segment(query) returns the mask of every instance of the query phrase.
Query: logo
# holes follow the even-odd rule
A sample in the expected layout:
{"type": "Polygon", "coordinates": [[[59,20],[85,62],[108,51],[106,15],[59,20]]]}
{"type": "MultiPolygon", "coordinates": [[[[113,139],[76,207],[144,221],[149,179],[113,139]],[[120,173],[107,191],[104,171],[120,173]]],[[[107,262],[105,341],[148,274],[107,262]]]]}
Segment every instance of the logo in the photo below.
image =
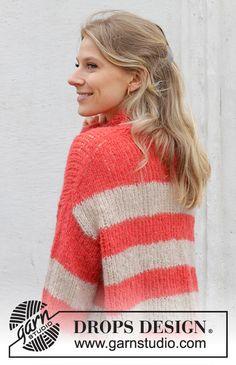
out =
{"type": "Polygon", "coordinates": [[[53,323],[48,314],[48,311],[43,309],[48,305],[40,301],[34,300],[25,301],[18,305],[16,307],[11,314],[9,324],[10,330],[13,330],[17,328],[17,334],[18,340],[23,340],[23,348],[27,350],[36,352],[43,351],[47,349],[53,345],[56,341],[58,337],[60,329],[60,325],[57,323],[53,323]]]}

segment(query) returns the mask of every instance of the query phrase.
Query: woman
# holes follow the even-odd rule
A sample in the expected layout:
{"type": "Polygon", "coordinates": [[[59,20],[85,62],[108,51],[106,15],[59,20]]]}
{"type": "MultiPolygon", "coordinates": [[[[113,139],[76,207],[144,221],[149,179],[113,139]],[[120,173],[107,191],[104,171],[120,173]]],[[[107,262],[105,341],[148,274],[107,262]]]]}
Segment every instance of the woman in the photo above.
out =
{"type": "Polygon", "coordinates": [[[53,310],[196,310],[198,287],[194,255],[194,235],[195,207],[200,206],[205,186],[210,175],[210,164],[199,142],[194,121],[184,102],[184,87],[181,75],[164,34],[160,27],[150,21],[126,11],[115,10],[95,13],[81,29],[81,43],[77,58],[76,68],[68,81],[78,94],[79,114],[85,118],[82,132],[73,140],[68,156],[63,187],[58,206],[56,231],[42,300],[53,310]]]}

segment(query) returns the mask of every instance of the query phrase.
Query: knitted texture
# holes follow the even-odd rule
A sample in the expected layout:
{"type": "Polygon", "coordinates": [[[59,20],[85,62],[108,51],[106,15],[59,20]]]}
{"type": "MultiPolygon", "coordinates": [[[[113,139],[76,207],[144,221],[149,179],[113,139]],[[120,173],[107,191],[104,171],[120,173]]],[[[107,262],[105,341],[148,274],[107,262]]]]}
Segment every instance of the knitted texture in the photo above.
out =
{"type": "Polygon", "coordinates": [[[133,141],[130,133],[131,125],[124,123],[130,119],[123,111],[119,111],[106,125],[95,124],[83,128],[79,135],[72,141],[67,160],[63,186],[58,205],[56,228],[42,300],[54,311],[64,310],[196,310],[198,286],[195,264],[194,231],[195,215],[194,210],[186,209],[178,204],[166,169],[160,162],[153,144],[149,151],[149,162],[145,167],[137,172],[133,172],[143,155],[133,141]]]}

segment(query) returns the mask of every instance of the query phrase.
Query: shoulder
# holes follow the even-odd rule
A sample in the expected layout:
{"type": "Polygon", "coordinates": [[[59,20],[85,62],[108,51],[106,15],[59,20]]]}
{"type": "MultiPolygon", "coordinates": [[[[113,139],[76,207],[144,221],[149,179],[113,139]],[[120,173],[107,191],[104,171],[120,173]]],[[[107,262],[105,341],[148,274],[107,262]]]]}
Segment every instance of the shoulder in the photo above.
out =
{"type": "Polygon", "coordinates": [[[128,136],[129,132],[127,127],[116,126],[110,127],[100,126],[95,128],[83,129],[80,134],[75,137],[71,144],[69,153],[82,155],[88,155],[88,159],[92,155],[96,153],[103,153],[107,147],[113,148],[118,145],[124,143],[128,136]]]}
{"type": "Polygon", "coordinates": [[[86,181],[88,177],[96,176],[98,172],[101,172],[105,161],[108,155],[110,156],[117,151],[116,147],[124,134],[122,128],[114,127],[100,127],[87,130],[74,137],[68,151],[65,171],[64,174],[64,180],[63,195],[67,195],[67,192],[71,191],[74,186],[78,187],[81,180],[86,181]]]}
{"type": "Polygon", "coordinates": [[[101,181],[106,180],[107,176],[114,170],[116,170],[118,163],[122,168],[122,165],[127,163],[127,159],[130,156],[134,156],[130,149],[134,148],[134,144],[129,140],[127,128],[115,126],[109,127],[101,127],[100,127],[87,130],[75,137],[71,144],[68,155],[65,176],[66,180],[73,184],[73,189],[78,191],[85,190],[90,186],[92,190],[96,184],[97,190],[101,185],[101,181]]]}

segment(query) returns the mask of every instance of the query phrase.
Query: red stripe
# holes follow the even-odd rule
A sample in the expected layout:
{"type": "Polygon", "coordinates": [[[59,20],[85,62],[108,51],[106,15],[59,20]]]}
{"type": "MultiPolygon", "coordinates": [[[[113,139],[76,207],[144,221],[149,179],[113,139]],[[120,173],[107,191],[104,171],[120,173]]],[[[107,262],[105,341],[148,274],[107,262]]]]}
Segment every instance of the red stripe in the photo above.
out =
{"type": "Polygon", "coordinates": [[[169,268],[150,270],[127,279],[118,284],[105,287],[105,303],[107,310],[125,310],[134,306],[140,302],[148,299],[174,295],[178,294],[182,294],[187,292],[198,291],[198,285],[195,268],[186,265],[169,268]]]}
{"type": "Polygon", "coordinates": [[[57,225],[52,248],[51,257],[56,259],[63,267],[74,275],[85,281],[93,284],[98,282],[99,277],[101,270],[101,262],[99,241],[86,236],[72,214],[72,208],[70,204],[61,206],[57,225]]]}
{"type": "Polygon", "coordinates": [[[185,240],[194,241],[194,216],[188,214],[172,213],[164,213],[149,217],[139,217],[131,220],[127,220],[115,225],[101,231],[102,251],[102,256],[104,257],[116,254],[132,246],[139,244],[151,244],[155,242],[177,239],[175,240],[185,240]]]}

